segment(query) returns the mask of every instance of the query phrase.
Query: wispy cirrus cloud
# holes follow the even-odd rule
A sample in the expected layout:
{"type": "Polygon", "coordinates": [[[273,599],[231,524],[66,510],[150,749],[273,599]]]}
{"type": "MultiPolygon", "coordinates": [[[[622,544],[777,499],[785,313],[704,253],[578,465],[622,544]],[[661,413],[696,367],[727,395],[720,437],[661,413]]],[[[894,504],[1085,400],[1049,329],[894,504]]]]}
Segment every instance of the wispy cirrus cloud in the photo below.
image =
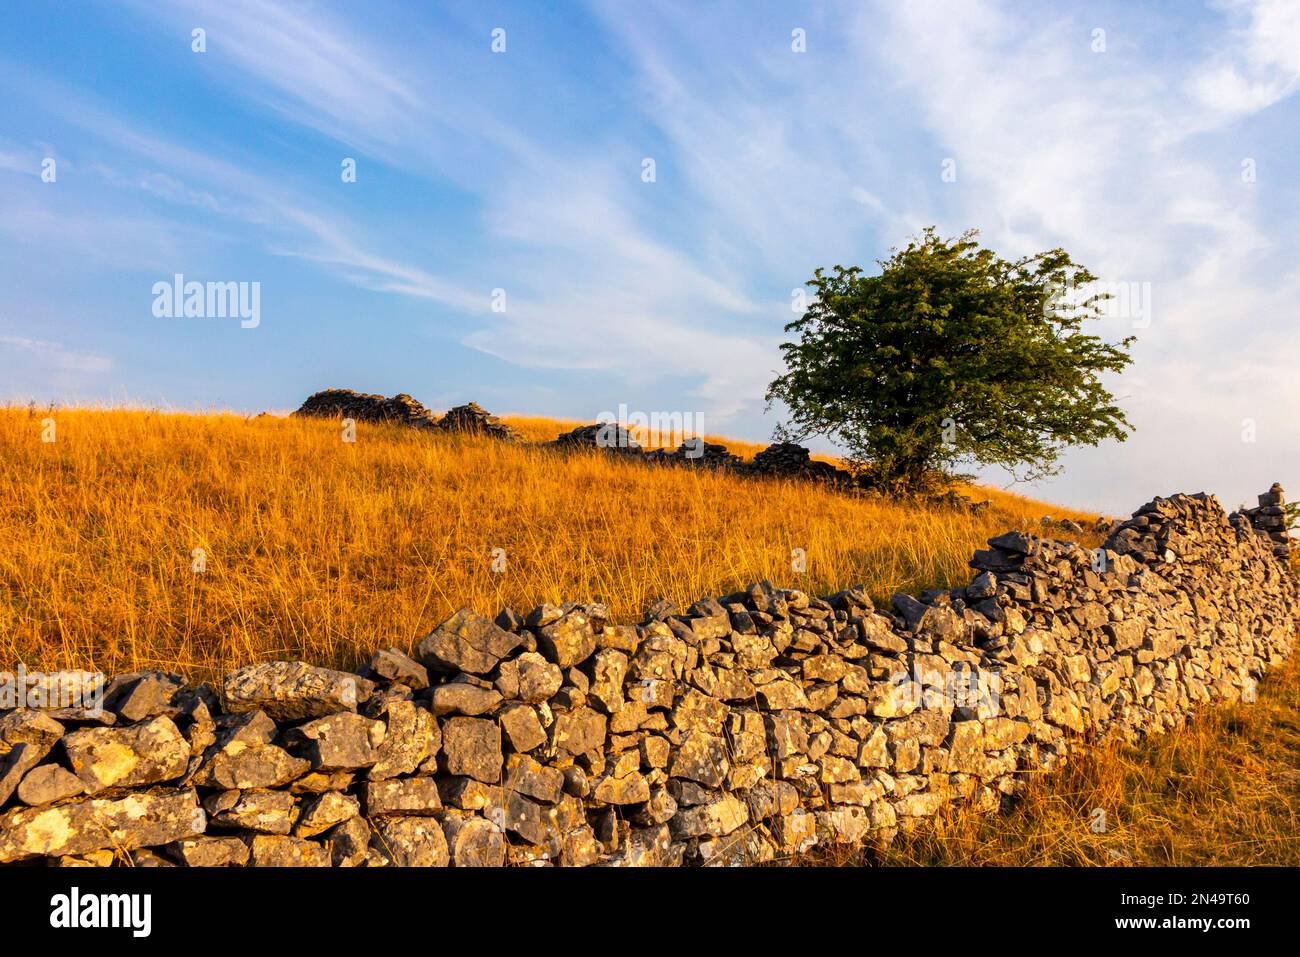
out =
{"type": "MultiPolygon", "coordinates": [[[[458,345],[439,372],[487,355],[508,363],[523,395],[565,388],[597,410],[610,407],[609,389],[632,389],[703,408],[719,427],[766,434],[762,391],[778,365],[782,324],[792,318],[790,294],[818,266],[869,262],[930,222],[951,233],[977,225],[991,245],[1012,255],[1062,244],[1104,279],[1152,283],[1153,323],[1139,332],[1138,362],[1117,387],[1143,432],[1128,446],[1073,456],[1059,495],[1116,508],[1183,475],[1178,450],[1195,436],[1227,464],[1240,449],[1239,420],[1253,414],[1273,437],[1297,402],[1295,297],[1300,277],[1288,254],[1300,212],[1279,172],[1296,143],[1279,134],[1295,116],[1296,10],[1273,0],[1156,13],[1119,4],[1027,12],[1011,2],[780,5],[668,3],[633,10],[599,0],[541,14],[529,7],[414,9],[378,1],[363,14],[342,4],[187,0],[173,5],[134,3],[129,43],[146,43],[199,107],[172,125],[149,103],[97,96],[62,73],[0,66],[0,82],[76,130],[74,195],[32,193],[30,177],[0,176],[8,240],[46,242],[62,262],[122,231],[122,255],[136,262],[223,246],[257,256],[258,270],[289,262],[318,277],[289,294],[363,290],[401,321],[371,335],[380,366],[399,363],[413,325],[458,345]],[[340,187],[336,165],[344,155],[359,160],[363,186],[340,187]],[[490,53],[488,29],[500,22],[510,29],[510,53],[490,53]],[[189,29],[207,29],[208,53],[188,54],[189,29]],[[807,53],[790,49],[790,29],[806,29],[807,53]],[[655,159],[656,181],[641,180],[643,159],[655,159]],[[943,160],[955,162],[956,182],[939,179],[943,160]],[[495,288],[506,291],[505,311],[490,308],[495,288]],[[1109,41],[1103,53],[1092,42],[1099,25],[1109,41]]],[[[1299,441],[1281,437],[1259,450],[1280,466],[1299,441]]],[[[316,356],[318,366],[346,370],[361,359],[316,356]]],[[[1210,477],[1228,487],[1236,480],[1224,463],[1210,477]]],[[[1122,318],[1104,327],[1113,337],[1132,331],[1122,318]]]]}
{"type": "Polygon", "coordinates": [[[956,9],[920,3],[894,7],[885,22],[872,25],[882,47],[895,51],[896,69],[926,123],[959,163],[960,177],[942,207],[948,222],[986,224],[985,236],[1002,248],[1025,251],[1062,244],[1106,279],[1150,282],[1155,305],[1149,328],[1121,320],[1108,324],[1111,335],[1137,333],[1136,366],[1116,386],[1139,429],[1136,439],[1117,449],[1080,451],[1068,458],[1066,478],[1047,486],[1084,501],[1092,488],[1097,500],[1117,509],[1128,490],[1153,481],[1175,484],[1189,441],[1222,450],[1203,462],[1201,480],[1211,487],[1232,488],[1241,480],[1233,462],[1244,453],[1242,421],[1257,422],[1267,459],[1280,474],[1286,462],[1300,460],[1300,443],[1283,424],[1300,399],[1294,376],[1284,372],[1300,358],[1294,320],[1300,272],[1281,237],[1300,226],[1296,210],[1265,206],[1261,197],[1277,194],[1279,182],[1242,175],[1261,143],[1233,127],[1240,109],[1205,111],[1206,77],[1226,68],[1236,76],[1269,77],[1269,93],[1255,108],[1281,102],[1294,88],[1281,74],[1291,14],[1267,2],[1230,11],[1249,22],[1242,31],[1225,22],[1213,45],[1176,65],[1126,50],[1121,16],[1111,18],[1111,49],[1097,53],[1090,42],[1098,14],[1051,23],[1027,22],[999,3],[968,4],[956,9]]]}
{"type": "MultiPolygon", "coordinates": [[[[1300,356],[1294,321],[1300,274],[1280,237],[1300,225],[1296,209],[1262,207],[1259,194],[1278,189],[1277,173],[1263,186],[1242,174],[1259,143],[1240,138],[1233,125],[1242,115],[1282,103],[1294,89],[1295,5],[1266,2],[1225,7],[1220,24],[1174,61],[1141,49],[1152,40],[1123,7],[1028,17],[1016,6],[999,2],[838,5],[790,16],[790,23],[808,25],[808,54],[792,57],[777,29],[753,39],[737,8],[660,7],[647,18],[629,19],[614,4],[604,8],[607,24],[628,50],[646,94],[646,112],[669,138],[672,154],[696,189],[702,221],[763,238],[734,242],[738,257],[805,269],[835,261],[860,262],[863,240],[878,249],[932,222],[951,233],[976,225],[995,248],[1017,255],[1062,245],[1106,280],[1149,283],[1155,306],[1150,327],[1135,328],[1130,316],[1106,321],[1107,335],[1138,334],[1137,365],[1116,386],[1141,431],[1126,447],[1074,453],[1064,478],[1046,486],[1074,499],[1118,508],[1138,485],[1176,480],[1178,450],[1192,434],[1225,450],[1240,451],[1243,418],[1254,418],[1269,437],[1270,462],[1300,459],[1300,442],[1285,430],[1284,419],[1300,402],[1293,369],[1300,356]],[[743,58],[705,54],[715,37],[740,35],[743,58]],[[1214,79],[1222,74],[1251,94],[1206,101],[1214,79]],[[689,19],[696,27],[678,42],[674,31],[689,19]],[[954,164],[955,182],[940,179],[943,162],[954,164]]],[[[1230,457],[1220,457],[1211,477],[1222,488],[1236,481],[1230,457]]]]}
{"type": "MultiPolygon", "coordinates": [[[[719,314],[745,315],[767,308],[745,294],[743,277],[720,262],[708,263],[645,230],[633,191],[648,189],[639,179],[640,156],[594,157],[587,142],[540,141],[488,110],[470,108],[446,87],[446,62],[433,69],[361,37],[320,10],[283,6],[193,3],[159,12],[176,26],[202,21],[212,45],[227,45],[240,92],[284,117],[431,178],[447,178],[474,192],[481,204],[489,258],[473,291],[457,287],[417,264],[374,255],[361,248],[349,229],[291,202],[278,203],[279,217],[300,223],[318,243],[316,250],[293,253],[352,272],[369,288],[439,301],[483,319],[462,337],[463,343],[523,367],[597,369],[637,378],[655,370],[697,380],[699,396],[726,396],[724,416],[755,403],[770,373],[775,345],[724,330],[700,329],[719,314]],[[493,288],[506,288],[509,305],[505,313],[487,313],[493,288]],[[571,337],[625,344],[576,352],[571,337]],[[708,350],[682,348],[694,336],[712,340],[708,350]],[[654,341],[678,343],[670,352],[654,347],[654,341]]],[[[462,45],[448,45],[449,56],[468,61],[462,45]]],[[[293,247],[277,243],[277,252],[293,252],[293,247]]]]}
{"type": "Polygon", "coordinates": [[[1289,0],[1259,0],[1255,2],[1230,0],[1220,5],[1226,14],[1243,25],[1232,27],[1230,42],[1199,69],[1192,83],[1192,90],[1200,103],[1222,117],[1229,118],[1258,112],[1294,92],[1300,82],[1300,6],[1289,0]]]}
{"type": "Polygon", "coordinates": [[[49,371],[89,374],[105,374],[112,369],[113,363],[109,357],[73,350],[62,344],[16,336],[0,335],[0,350],[20,354],[22,362],[29,363],[49,371]]]}
{"type": "MultiPolygon", "coordinates": [[[[174,207],[199,207],[230,228],[258,227],[255,239],[272,253],[338,267],[345,275],[367,288],[413,295],[467,311],[487,309],[486,293],[472,292],[417,266],[366,249],[365,229],[321,200],[255,170],[257,163],[241,165],[195,146],[176,141],[118,115],[91,93],[73,89],[59,81],[43,76],[31,86],[47,110],[63,117],[120,158],[112,164],[97,160],[85,164],[85,171],[116,190],[143,193],[174,207]]],[[[20,203],[16,196],[4,229],[97,254],[119,245],[105,241],[105,235],[132,235],[137,228],[112,214],[62,210],[55,204],[20,203]]],[[[134,216],[139,228],[158,237],[177,234],[181,229],[181,212],[134,216]]]]}

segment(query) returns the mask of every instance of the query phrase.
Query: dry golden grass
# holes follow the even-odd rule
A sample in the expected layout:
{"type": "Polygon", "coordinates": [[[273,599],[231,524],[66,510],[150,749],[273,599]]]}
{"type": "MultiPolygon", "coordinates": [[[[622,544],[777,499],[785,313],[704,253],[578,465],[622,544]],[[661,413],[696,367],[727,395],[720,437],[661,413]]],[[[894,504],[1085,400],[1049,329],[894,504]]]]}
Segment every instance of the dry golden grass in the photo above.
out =
{"type": "Polygon", "coordinates": [[[798,863],[835,864],[1002,866],[1185,866],[1300,865],[1300,667],[1293,659],[1260,684],[1257,702],[1207,710],[1179,730],[1129,746],[1113,742],[1074,756],[1065,767],[1032,780],[1025,796],[1006,814],[982,814],[969,807],[955,806],[883,849],[863,854],[829,851],[809,855],[798,863]],[[1105,833],[1095,833],[1090,826],[1096,808],[1105,811],[1105,833]]]}
{"type": "MultiPolygon", "coordinates": [[[[982,515],[905,507],[795,482],[758,480],[700,470],[648,467],[602,454],[567,454],[467,437],[440,437],[395,427],[359,425],[355,444],[343,442],[336,422],[105,410],[0,410],[0,667],[89,668],[111,672],[158,666],[205,678],[247,661],[288,657],[352,667],[382,645],[409,649],[434,625],[464,604],[490,615],[506,605],[525,611],[541,601],[606,601],[617,620],[636,621],[647,604],[664,597],[682,604],[764,579],[820,594],[861,582],[882,602],[895,591],[965,583],[969,554],[991,535],[1046,514],[1088,521],[1092,516],[980,489],[996,506],[982,515]],[[41,442],[41,420],[56,419],[57,441],[41,442]],[[806,551],[807,572],[791,572],[793,548],[806,551]],[[190,554],[200,547],[206,554],[206,571],[194,573],[190,554]],[[505,549],[506,572],[491,568],[496,548],[505,549]]],[[[568,424],[516,419],[510,422],[534,438],[552,437],[568,424]]]]}
{"type": "MultiPolygon", "coordinates": [[[[485,612],[569,599],[605,600],[619,620],[635,620],[647,604],[664,596],[682,604],[763,578],[822,594],[860,581],[882,603],[894,592],[966,582],[968,555],[993,533],[1034,524],[1043,513],[1087,522],[1096,517],[985,488],[967,490],[995,507],[979,516],[851,496],[799,482],[765,481],[703,471],[647,467],[601,454],[563,454],[480,439],[432,436],[394,427],[360,426],[355,444],[342,443],[337,424],[318,421],[125,411],[0,409],[0,668],[84,667],[111,672],[157,666],[205,679],[246,661],[285,656],[352,667],[382,644],[408,649],[432,626],[463,604],[485,612]],[[789,570],[794,547],[806,549],[807,573],[789,570]],[[41,442],[41,419],[56,419],[57,442],[41,442]],[[492,572],[493,548],[505,548],[507,571],[492,572]],[[191,571],[195,547],[206,551],[206,572],[191,571]]],[[[817,862],[896,864],[1300,864],[1297,818],[1300,780],[1300,669],[1294,663],[1262,683],[1258,703],[1208,712],[1178,732],[1132,747],[1108,745],[1032,782],[1026,797],[1007,815],[983,815],[958,807],[867,857],[822,853],[817,862]],[[1107,812],[1107,833],[1093,834],[1088,815],[1099,806],[1107,812]]],[[[507,421],[532,441],[547,440],[579,423],[511,416],[507,421]]],[[[762,446],[711,437],[747,457],[762,446]]]]}

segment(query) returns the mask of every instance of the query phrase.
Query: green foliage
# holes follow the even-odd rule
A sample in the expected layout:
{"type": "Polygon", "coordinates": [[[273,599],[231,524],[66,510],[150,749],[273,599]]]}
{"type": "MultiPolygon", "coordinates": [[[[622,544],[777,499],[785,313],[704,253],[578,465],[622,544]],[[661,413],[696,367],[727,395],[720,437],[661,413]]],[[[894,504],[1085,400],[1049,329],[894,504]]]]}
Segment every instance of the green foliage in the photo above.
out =
{"type": "Polygon", "coordinates": [[[1126,439],[1131,427],[1098,377],[1103,372],[1120,372],[1131,360],[1127,353],[1132,336],[1112,345],[1082,331],[1083,321],[1100,316],[1106,296],[1087,292],[1095,277],[1058,248],[1010,262],[978,244],[974,230],[954,239],[942,239],[931,227],[880,263],[881,274],[867,277],[859,267],[817,270],[810,283],[816,298],[801,317],[785,327],[799,338],[781,345],[788,370],[769,385],[767,400],[784,402],[791,416],[779,434],[794,442],[820,433],[846,448],[880,486],[900,491],[917,490],[962,462],[1004,466],[1026,480],[1055,472],[1058,455],[1067,445],[1126,439]]]}

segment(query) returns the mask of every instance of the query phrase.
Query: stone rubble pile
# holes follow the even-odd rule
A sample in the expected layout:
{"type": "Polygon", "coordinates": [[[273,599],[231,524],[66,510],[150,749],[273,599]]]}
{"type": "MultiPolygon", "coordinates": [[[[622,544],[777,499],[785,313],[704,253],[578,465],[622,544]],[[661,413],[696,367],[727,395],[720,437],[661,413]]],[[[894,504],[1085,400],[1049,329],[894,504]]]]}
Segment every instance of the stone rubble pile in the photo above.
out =
{"type": "MultiPolygon", "coordinates": [[[[602,422],[582,426],[562,434],[551,444],[559,448],[597,449],[635,457],[651,464],[668,464],[728,469],[753,474],[775,474],[777,469],[769,469],[766,473],[728,451],[725,445],[710,443],[699,437],[686,438],[676,449],[644,449],[628,430],[614,422],[602,422]]],[[[809,476],[813,474],[811,470],[803,469],[785,473],[809,476]]],[[[834,473],[840,471],[828,466],[834,473]]],[[[806,459],[808,450],[803,450],[806,459]]]]}
{"type": "Polygon", "coordinates": [[[518,433],[500,421],[498,417],[488,412],[475,402],[451,408],[438,423],[438,428],[444,431],[465,433],[489,436],[506,441],[517,441],[521,438],[518,433]]]}
{"type": "Polygon", "coordinates": [[[1204,494],[1158,498],[1121,523],[1097,552],[1017,531],[997,536],[970,561],[976,575],[966,587],[895,597],[878,609],[860,587],[822,598],[764,583],[680,610],[662,601],[637,625],[613,623],[602,604],[541,605],[523,616],[507,609],[493,620],[464,608],[420,641],[413,656],[383,648],[354,675],[294,661],[254,664],[228,674],[219,690],[154,671],[124,675],[107,682],[103,710],[17,710],[0,714],[0,862],[214,866],[671,865],[763,862],[827,845],[885,841],[957,800],[995,811],[1034,773],[1055,767],[1073,750],[1109,734],[1129,739],[1170,728],[1211,702],[1253,700],[1255,681],[1288,654],[1300,614],[1300,585],[1266,533],[1204,494]]]}
{"type": "Polygon", "coordinates": [[[430,429],[436,427],[437,417],[416,400],[404,393],[389,397],[376,394],[365,394],[346,389],[328,389],[312,394],[292,415],[297,416],[331,418],[350,418],[359,422],[391,422],[418,428],[430,429]]]}
{"type": "Polygon", "coordinates": [[[550,445],[564,449],[597,449],[619,454],[638,456],[644,454],[640,444],[627,429],[613,422],[600,422],[578,427],[568,432],[560,434],[550,445]]]}
{"type": "Polygon", "coordinates": [[[748,465],[737,456],[729,452],[725,445],[707,442],[701,438],[693,438],[683,441],[677,449],[656,449],[645,454],[646,462],[739,470],[744,471],[748,465]]]}
{"type": "Polygon", "coordinates": [[[356,421],[394,423],[423,429],[487,435],[507,441],[518,441],[518,434],[476,403],[470,403],[452,408],[441,418],[405,393],[387,397],[376,394],[364,394],[345,389],[328,389],[313,394],[292,415],[297,416],[331,418],[350,418],[356,421]]]}
{"type": "Polygon", "coordinates": [[[793,443],[778,441],[755,455],[751,469],[758,474],[816,481],[847,488],[856,486],[860,484],[851,472],[811,458],[810,450],[793,443]]]}
{"type": "MultiPolygon", "coordinates": [[[[1051,516],[1043,516],[1040,520],[1040,527],[1049,530],[1055,530],[1070,534],[1082,534],[1084,530],[1083,526],[1071,519],[1056,519],[1051,516]]],[[[1094,525],[1094,530],[1098,532],[1109,532],[1112,524],[1108,520],[1099,519],[1094,525]]]]}
{"type": "Polygon", "coordinates": [[[1285,509],[1284,491],[1278,483],[1274,483],[1268,491],[1258,496],[1258,508],[1245,510],[1244,515],[1253,527],[1265,534],[1272,543],[1275,555],[1280,558],[1288,558],[1295,544],[1289,533],[1288,522],[1285,509]]]}

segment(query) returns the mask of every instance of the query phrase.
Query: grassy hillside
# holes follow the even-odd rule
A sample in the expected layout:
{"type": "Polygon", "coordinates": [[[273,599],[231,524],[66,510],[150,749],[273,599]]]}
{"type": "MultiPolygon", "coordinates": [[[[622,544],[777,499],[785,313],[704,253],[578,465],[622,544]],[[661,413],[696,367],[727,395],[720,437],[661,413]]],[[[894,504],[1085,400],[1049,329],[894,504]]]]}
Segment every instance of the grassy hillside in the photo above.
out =
{"type": "MultiPolygon", "coordinates": [[[[85,667],[110,672],[158,666],[202,678],[251,660],[285,657],[352,666],[384,644],[406,649],[462,604],[490,614],[507,605],[525,611],[541,601],[606,601],[618,620],[637,620],[646,606],[661,597],[684,603],[764,579],[821,594],[861,582],[883,602],[894,592],[967,582],[970,552],[1008,527],[1034,524],[1044,513],[1086,521],[1095,517],[985,489],[972,492],[996,505],[981,515],[906,507],[793,482],[750,479],[700,470],[653,468],[603,454],[566,454],[472,438],[436,436],[393,427],[359,425],[355,443],[344,443],[335,422],[81,409],[55,412],[57,441],[41,442],[43,412],[6,407],[0,420],[0,667],[85,667]],[[806,552],[806,572],[791,571],[791,552],[806,552]],[[205,571],[192,571],[193,549],[204,550],[205,571]],[[493,571],[494,549],[504,549],[505,572],[493,571]]],[[[507,420],[533,440],[550,438],[571,425],[549,420],[507,420]]],[[[736,452],[750,456],[759,447],[729,442],[736,452]]]]}

